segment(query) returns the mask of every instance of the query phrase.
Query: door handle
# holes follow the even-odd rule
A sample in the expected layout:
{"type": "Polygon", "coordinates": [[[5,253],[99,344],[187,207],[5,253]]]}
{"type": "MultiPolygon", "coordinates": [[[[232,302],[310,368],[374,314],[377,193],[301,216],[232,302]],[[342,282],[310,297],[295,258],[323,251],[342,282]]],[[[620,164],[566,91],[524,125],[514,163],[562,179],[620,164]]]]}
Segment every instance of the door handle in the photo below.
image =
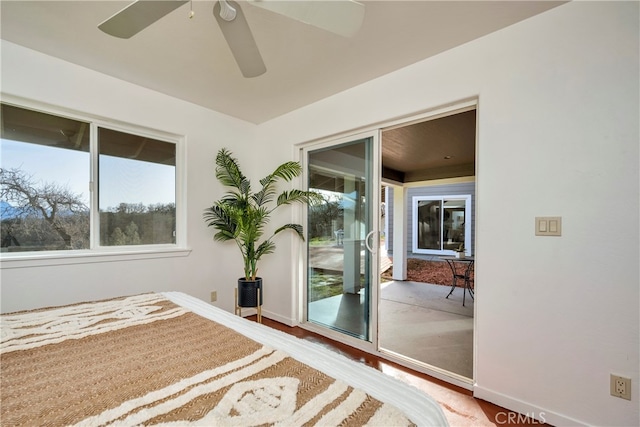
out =
{"type": "MultiPolygon", "coordinates": [[[[372,248],[369,244],[369,238],[377,232],[374,230],[372,230],[366,235],[365,240],[365,245],[367,249],[370,253],[375,254],[377,251],[372,248]]],[[[376,248],[377,250],[377,245],[376,248]]]]}

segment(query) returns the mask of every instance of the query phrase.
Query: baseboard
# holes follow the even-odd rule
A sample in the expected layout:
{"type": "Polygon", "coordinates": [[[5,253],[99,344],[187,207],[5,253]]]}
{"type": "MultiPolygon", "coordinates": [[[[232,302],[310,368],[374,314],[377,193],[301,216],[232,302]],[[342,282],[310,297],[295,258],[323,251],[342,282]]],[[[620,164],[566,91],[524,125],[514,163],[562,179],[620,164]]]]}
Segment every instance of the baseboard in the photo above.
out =
{"type": "MultiPolygon", "coordinates": [[[[262,317],[284,324],[288,326],[293,327],[298,326],[298,322],[292,319],[290,319],[272,312],[262,309],[262,317]]],[[[249,317],[257,314],[257,310],[254,308],[242,308],[242,317],[249,317]]]]}
{"type": "Polygon", "coordinates": [[[262,310],[262,316],[272,320],[286,325],[292,327],[298,326],[298,322],[293,319],[288,318],[272,312],[266,310],[262,310]]]}
{"type": "MultiPolygon", "coordinates": [[[[576,426],[584,426],[588,424],[566,416],[511,397],[476,385],[473,392],[475,398],[481,399],[526,416],[533,418],[541,423],[546,423],[555,426],[565,426],[569,425],[576,426]]],[[[495,419],[496,423],[506,425],[511,424],[506,413],[503,420],[495,419]]],[[[522,418],[517,423],[524,423],[522,418]]],[[[496,418],[500,417],[499,413],[496,418]]]]}

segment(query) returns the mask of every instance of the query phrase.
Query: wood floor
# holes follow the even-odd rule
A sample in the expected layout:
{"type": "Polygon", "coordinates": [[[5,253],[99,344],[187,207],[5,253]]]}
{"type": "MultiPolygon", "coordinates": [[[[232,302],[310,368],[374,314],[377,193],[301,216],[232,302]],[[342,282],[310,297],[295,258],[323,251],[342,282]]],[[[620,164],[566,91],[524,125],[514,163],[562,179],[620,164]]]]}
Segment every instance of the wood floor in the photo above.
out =
{"type": "MultiPolygon", "coordinates": [[[[326,347],[358,362],[365,364],[408,383],[418,388],[433,397],[442,407],[451,426],[459,427],[466,426],[513,426],[544,425],[537,421],[512,412],[488,402],[473,397],[471,392],[421,373],[409,369],[358,349],[351,347],[298,327],[291,327],[263,317],[263,324],[270,327],[326,347]]],[[[255,316],[248,318],[255,320],[255,316]]]]}

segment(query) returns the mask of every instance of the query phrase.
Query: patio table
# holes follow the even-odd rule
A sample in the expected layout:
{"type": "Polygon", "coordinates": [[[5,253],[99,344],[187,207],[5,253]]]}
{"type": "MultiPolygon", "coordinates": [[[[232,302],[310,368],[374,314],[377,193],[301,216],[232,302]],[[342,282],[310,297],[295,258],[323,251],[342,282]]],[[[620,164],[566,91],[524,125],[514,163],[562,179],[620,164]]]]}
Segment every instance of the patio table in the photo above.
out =
{"type": "Polygon", "coordinates": [[[468,291],[472,299],[474,299],[474,291],[471,285],[470,275],[474,262],[473,258],[442,257],[446,261],[451,269],[453,278],[451,290],[446,297],[447,300],[457,286],[457,280],[459,279],[464,280],[463,295],[463,306],[465,306],[466,291],[468,291]]]}

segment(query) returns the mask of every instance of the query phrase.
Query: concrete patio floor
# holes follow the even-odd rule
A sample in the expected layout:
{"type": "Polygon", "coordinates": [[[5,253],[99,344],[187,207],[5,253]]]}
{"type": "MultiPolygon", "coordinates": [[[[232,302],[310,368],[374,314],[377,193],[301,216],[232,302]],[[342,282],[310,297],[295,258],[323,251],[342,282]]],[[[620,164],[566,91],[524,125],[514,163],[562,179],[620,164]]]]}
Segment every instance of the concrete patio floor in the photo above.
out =
{"type": "MultiPolygon", "coordinates": [[[[395,282],[386,282],[382,285],[379,309],[379,340],[381,348],[442,369],[458,374],[467,378],[473,378],[473,301],[462,308],[462,288],[457,288],[448,299],[444,299],[450,288],[445,286],[414,282],[395,282]]],[[[344,331],[354,336],[364,336],[363,308],[365,299],[359,294],[342,294],[310,303],[309,308],[309,318],[316,322],[338,330],[344,331]]]]}
{"type": "MultiPolygon", "coordinates": [[[[405,281],[392,281],[380,284],[379,325],[379,339],[381,348],[457,374],[467,378],[473,378],[473,326],[474,302],[467,293],[465,307],[462,306],[463,288],[456,288],[448,300],[446,297],[451,288],[447,286],[405,281]]],[[[364,298],[361,291],[359,294],[344,294],[322,299],[309,304],[309,320],[343,331],[355,336],[364,336],[364,298]]],[[[310,266],[327,271],[341,272],[342,268],[342,248],[323,246],[310,251],[310,266]]],[[[390,265],[385,265],[385,271],[390,265]]]]}

